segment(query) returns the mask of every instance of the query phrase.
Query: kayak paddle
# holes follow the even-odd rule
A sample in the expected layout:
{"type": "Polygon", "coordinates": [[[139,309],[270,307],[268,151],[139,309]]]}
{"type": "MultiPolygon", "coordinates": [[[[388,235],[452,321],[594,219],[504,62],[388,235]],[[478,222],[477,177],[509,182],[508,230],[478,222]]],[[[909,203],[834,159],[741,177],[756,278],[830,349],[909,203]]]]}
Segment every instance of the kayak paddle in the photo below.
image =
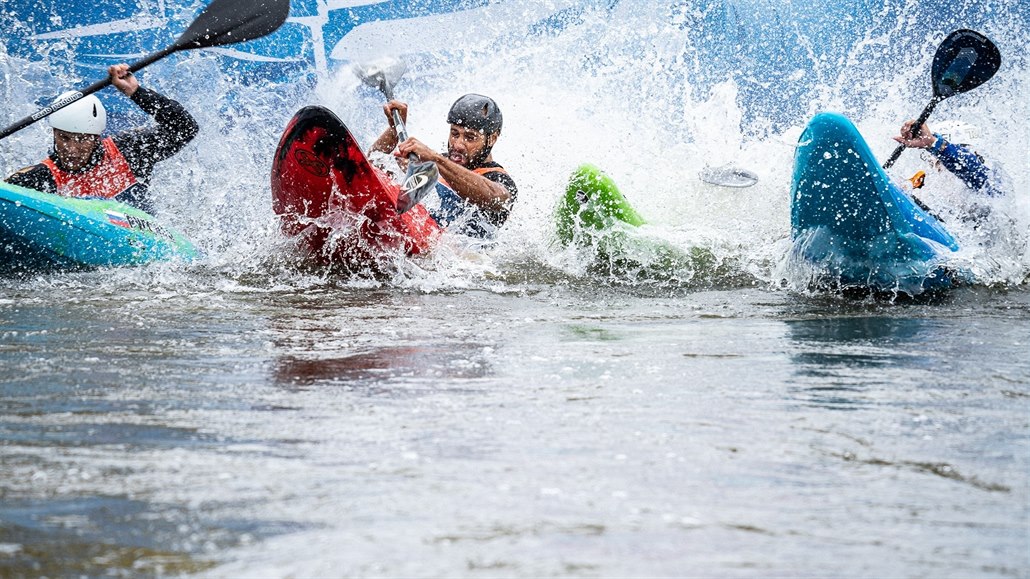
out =
{"type": "MultiPolygon", "coordinates": [[[[939,46],[933,60],[931,74],[934,96],[918,118],[912,129],[912,134],[916,134],[939,102],[951,96],[971,90],[986,82],[997,72],[1001,63],[1000,50],[985,36],[969,29],[962,29],[951,33],[939,46]]],[[[899,157],[906,147],[900,144],[883,166],[884,170],[890,168],[899,157]]]]}
{"type": "MultiPolygon", "coordinates": [[[[171,46],[151,54],[129,66],[130,72],[135,72],[173,53],[180,51],[239,43],[268,35],[278,29],[287,19],[290,7],[289,0],[213,0],[198,16],[182,35],[171,46]]],[[[0,140],[48,116],[54,112],[104,88],[111,84],[110,76],[19,121],[0,132],[0,140]]]]}
{"type": "MultiPolygon", "coordinates": [[[[398,214],[404,213],[421,201],[426,195],[435,189],[439,176],[439,169],[433,161],[421,162],[416,154],[410,153],[408,157],[408,168],[402,187],[401,196],[398,200],[398,214]]],[[[394,87],[408,69],[402,60],[385,59],[375,63],[355,64],[353,68],[356,75],[367,85],[378,89],[389,101],[394,99],[393,92],[394,87]]],[[[398,111],[393,109],[392,116],[399,143],[408,139],[406,129],[398,111]]]]}

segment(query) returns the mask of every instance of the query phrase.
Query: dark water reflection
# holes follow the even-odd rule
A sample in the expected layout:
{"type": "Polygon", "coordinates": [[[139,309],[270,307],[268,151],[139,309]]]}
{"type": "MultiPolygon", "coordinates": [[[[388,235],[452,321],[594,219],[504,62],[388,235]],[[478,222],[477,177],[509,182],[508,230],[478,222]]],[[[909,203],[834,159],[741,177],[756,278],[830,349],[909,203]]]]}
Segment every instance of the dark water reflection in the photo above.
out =
{"type": "Polygon", "coordinates": [[[490,344],[478,341],[472,335],[448,336],[449,328],[425,327],[420,319],[418,300],[402,294],[394,295],[384,292],[351,292],[343,291],[320,296],[293,296],[284,303],[275,303],[269,321],[267,335],[276,352],[272,366],[271,378],[275,385],[285,388],[307,388],[325,386],[342,386],[361,389],[389,389],[389,382],[413,380],[467,380],[489,377],[492,373],[489,357],[490,344]],[[412,345],[395,345],[399,340],[412,345]]]}
{"type": "Polygon", "coordinates": [[[909,371],[932,370],[932,361],[919,352],[941,332],[948,328],[935,320],[919,318],[904,318],[885,316],[844,316],[785,321],[789,337],[795,345],[791,353],[797,381],[801,386],[794,389],[799,397],[813,404],[841,410],[847,410],[869,402],[869,398],[862,394],[870,389],[891,387],[898,373],[909,371]]]}
{"type": "Polygon", "coordinates": [[[444,379],[468,379],[483,378],[493,374],[489,363],[480,356],[482,348],[474,344],[444,344],[409,347],[386,347],[342,357],[305,358],[291,355],[276,358],[274,380],[277,385],[289,388],[297,388],[329,385],[359,387],[366,385],[382,387],[393,378],[444,379]]]}

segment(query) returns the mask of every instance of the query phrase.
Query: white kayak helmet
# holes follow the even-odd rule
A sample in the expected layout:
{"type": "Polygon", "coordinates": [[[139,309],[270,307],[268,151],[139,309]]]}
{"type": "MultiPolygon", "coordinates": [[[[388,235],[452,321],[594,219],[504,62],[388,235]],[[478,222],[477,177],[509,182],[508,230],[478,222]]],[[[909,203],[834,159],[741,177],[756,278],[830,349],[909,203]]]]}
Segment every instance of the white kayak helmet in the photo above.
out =
{"type": "Polygon", "coordinates": [[[965,145],[976,149],[981,143],[982,132],[979,127],[962,121],[954,120],[945,120],[932,126],[933,131],[943,137],[947,142],[958,145],[965,145]]]}
{"type": "MultiPolygon", "coordinates": [[[[72,133],[100,135],[106,127],[106,112],[104,106],[96,96],[91,94],[84,97],[64,107],[48,116],[49,123],[52,128],[72,133]]],[[[62,94],[54,102],[58,102],[75,94],[74,90],[62,94]]]]}

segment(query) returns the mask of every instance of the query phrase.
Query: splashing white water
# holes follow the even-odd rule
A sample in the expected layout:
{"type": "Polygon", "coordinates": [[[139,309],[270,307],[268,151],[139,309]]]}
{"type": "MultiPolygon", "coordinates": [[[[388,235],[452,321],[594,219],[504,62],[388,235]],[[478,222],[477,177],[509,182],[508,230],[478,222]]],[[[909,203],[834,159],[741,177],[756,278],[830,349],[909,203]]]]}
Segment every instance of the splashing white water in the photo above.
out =
{"type": "MultiPolygon", "coordinates": [[[[738,263],[751,276],[776,284],[789,233],[789,192],[793,149],[783,145],[815,111],[835,108],[853,118],[877,155],[885,159],[900,121],[915,115],[929,97],[928,65],[942,32],[978,8],[963,5],[915,38],[910,20],[931,10],[917,2],[886,2],[860,11],[846,2],[814,10],[759,1],[707,4],[671,0],[663,3],[627,1],[583,9],[553,28],[534,29],[543,2],[527,7],[526,18],[471,24],[420,53],[396,93],[411,104],[410,134],[441,147],[446,136],[445,113],[455,98],[469,91],[493,95],[505,114],[505,127],[494,156],[515,178],[521,191],[512,217],[494,245],[483,250],[448,238],[430,259],[399,265],[395,284],[430,289],[491,285],[509,269],[558,269],[580,276],[584,254],[554,255],[552,210],[573,168],[586,161],[605,168],[650,225],[648,233],[685,248],[701,246],[738,263]],[[721,188],[699,182],[698,171],[732,161],[759,174],[759,184],[747,189],[721,188]],[[834,10],[847,24],[833,35],[834,10]],[[492,43],[473,42],[482,37],[498,38],[492,43]]],[[[337,112],[363,143],[371,143],[384,125],[380,96],[358,82],[346,64],[313,85],[248,85],[239,82],[203,52],[161,62],[141,74],[143,83],[183,102],[203,126],[194,145],[156,168],[151,185],[164,220],[181,229],[207,251],[205,266],[234,276],[285,275],[289,244],[280,238],[270,204],[268,175],[275,146],[288,119],[301,105],[322,104],[337,112]]],[[[1008,168],[1013,194],[991,204],[997,216],[996,240],[980,244],[984,231],[955,230],[965,248],[960,259],[976,265],[987,283],[1024,284],[1030,268],[1026,237],[1030,175],[1025,150],[1028,134],[1026,15],[1002,2],[995,2],[990,17],[978,16],[1004,53],[1006,64],[996,78],[977,91],[943,103],[933,118],[960,117],[983,128],[991,157],[1008,168]]],[[[6,102],[28,103],[62,83],[44,65],[0,55],[6,102]]],[[[1,143],[6,173],[38,160],[48,148],[49,134],[42,122],[1,143]]],[[[913,172],[920,162],[917,154],[906,154],[892,173],[900,177],[913,172]]],[[[11,107],[11,119],[33,110],[29,105],[11,107]]],[[[381,51],[396,50],[395,42],[384,40],[381,51]]],[[[370,55],[379,48],[362,44],[370,55]]]]}

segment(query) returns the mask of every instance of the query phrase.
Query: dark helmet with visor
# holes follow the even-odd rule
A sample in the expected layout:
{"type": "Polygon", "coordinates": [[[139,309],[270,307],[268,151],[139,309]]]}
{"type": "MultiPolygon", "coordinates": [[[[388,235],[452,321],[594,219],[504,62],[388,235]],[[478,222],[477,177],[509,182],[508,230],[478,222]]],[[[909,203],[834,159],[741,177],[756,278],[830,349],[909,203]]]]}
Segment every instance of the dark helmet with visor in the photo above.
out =
{"type": "Polygon", "coordinates": [[[503,119],[501,112],[493,99],[482,95],[469,93],[459,98],[452,106],[448,114],[447,120],[448,124],[455,124],[487,134],[492,134],[501,130],[503,119]]]}

